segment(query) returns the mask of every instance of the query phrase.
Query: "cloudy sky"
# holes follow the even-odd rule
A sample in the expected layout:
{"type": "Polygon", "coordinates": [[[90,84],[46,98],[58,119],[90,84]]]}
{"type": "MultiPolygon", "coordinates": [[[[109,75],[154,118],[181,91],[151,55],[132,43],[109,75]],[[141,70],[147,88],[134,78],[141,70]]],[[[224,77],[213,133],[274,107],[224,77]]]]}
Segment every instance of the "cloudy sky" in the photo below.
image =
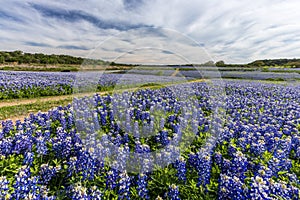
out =
{"type": "Polygon", "coordinates": [[[273,58],[289,58],[300,57],[300,0],[261,0],[257,1],[249,0],[174,0],[170,1],[164,0],[71,0],[67,1],[59,0],[48,1],[42,0],[2,0],[0,10],[0,50],[21,50],[25,52],[37,52],[61,54],[95,58],[119,62],[152,63],[199,63],[211,60],[223,60],[227,63],[246,63],[256,59],[273,58]]]}

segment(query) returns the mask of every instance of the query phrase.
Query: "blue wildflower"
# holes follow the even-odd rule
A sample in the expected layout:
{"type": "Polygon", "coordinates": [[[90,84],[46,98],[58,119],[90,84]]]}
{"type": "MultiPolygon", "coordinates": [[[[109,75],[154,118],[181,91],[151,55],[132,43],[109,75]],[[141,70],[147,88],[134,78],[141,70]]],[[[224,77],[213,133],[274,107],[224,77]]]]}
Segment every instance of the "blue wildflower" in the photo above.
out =
{"type": "Polygon", "coordinates": [[[183,157],[178,157],[180,158],[176,160],[174,164],[174,166],[177,170],[177,174],[178,180],[183,181],[185,182],[186,180],[186,174],[187,170],[186,167],[186,163],[183,157]]]}
{"type": "Polygon", "coordinates": [[[178,188],[179,187],[174,184],[173,183],[170,187],[169,185],[169,189],[168,194],[167,194],[170,199],[171,200],[180,200],[179,193],[180,195],[178,188]]]}
{"type": "Polygon", "coordinates": [[[33,162],[34,157],[34,153],[30,152],[27,152],[25,155],[25,157],[23,161],[23,165],[26,165],[31,166],[33,162]]]}
{"type": "Polygon", "coordinates": [[[150,199],[149,194],[147,193],[149,193],[147,188],[148,182],[147,183],[148,176],[145,174],[139,174],[138,176],[137,185],[137,189],[139,197],[145,199],[150,199]]]}
{"type": "Polygon", "coordinates": [[[116,188],[117,184],[118,172],[116,169],[112,168],[111,170],[107,172],[106,179],[106,188],[108,189],[112,189],[116,188]]]}
{"type": "Polygon", "coordinates": [[[1,176],[0,179],[0,196],[2,197],[6,197],[4,196],[8,195],[9,186],[8,188],[9,182],[5,176],[1,176]]]}
{"type": "Polygon", "coordinates": [[[128,176],[126,171],[122,173],[119,176],[120,179],[118,183],[119,188],[118,193],[118,199],[130,199],[130,192],[131,178],[128,176]]]}

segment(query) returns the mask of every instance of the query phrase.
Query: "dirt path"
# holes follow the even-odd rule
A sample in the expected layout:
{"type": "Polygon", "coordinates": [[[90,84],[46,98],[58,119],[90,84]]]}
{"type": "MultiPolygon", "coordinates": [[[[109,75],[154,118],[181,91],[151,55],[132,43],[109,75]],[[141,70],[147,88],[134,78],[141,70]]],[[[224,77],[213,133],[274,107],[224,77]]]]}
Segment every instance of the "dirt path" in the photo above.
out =
{"type": "MultiPolygon", "coordinates": [[[[135,87],[131,88],[114,90],[113,91],[95,92],[84,93],[65,95],[57,96],[41,97],[30,99],[16,99],[6,100],[2,102],[0,102],[0,108],[9,106],[13,106],[26,104],[30,104],[38,102],[44,102],[53,101],[62,100],[70,98],[79,97],[89,96],[94,94],[96,93],[102,95],[106,94],[110,92],[118,92],[135,90],[143,88],[154,88],[157,86],[148,86],[146,87],[135,87]]],[[[196,80],[194,81],[190,81],[190,83],[193,82],[200,82],[204,80],[196,80]]],[[[174,85],[179,83],[174,83],[176,84],[167,84],[164,86],[169,86],[174,85]]]]}
{"type": "MultiPolygon", "coordinates": [[[[104,95],[110,92],[117,92],[134,90],[139,89],[139,87],[135,87],[133,88],[123,89],[110,91],[98,92],[92,92],[75,94],[56,96],[43,97],[28,99],[15,99],[7,100],[3,102],[0,102],[0,108],[4,107],[21,105],[28,104],[36,103],[53,101],[64,100],[70,98],[79,97],[90,96],[96,94],[104,95]]],[[[148,87],[151,88],[151,86],[148,87]]],[[[154,85],[153,87],[155,87],[154,85]]]]}
{"type": "MultiPolygon", "coordinates": [[[[138,87],[122,89],[110,91],[98,92],[81,93],[77,94],[66,95],[58,96],[42,97],[31,99],[15,99],[4,101],[5,102],[0,102],[0,108],[13,106],[30,104],[39,103],[43,102],[46,103],[50,101],[56,101],[70,99],[74,99],[72,98],[76,97],[92,96],[96,93],[102,95],[108,94],[110,92],[117,92],[132,91],[143,88],[144,89],[148,88],[149,89],[157,87],[158,86],[148,86],[146,87],[138,87]]],[[[18,120],[24,121],[24,118],[30,116],[28,115],[32,112],[28,111],[28,113],[14,117],[10,117],[6,119],[2,119],[4,120],[11,119],[14,123],[17,119],[18,120]]],[[[189,82],[202,82],[205,80],[194,80],[189,82]]],[[[178,84],[179,83],[167,84],[164,86],[169,86],[178,84]]],[[[41,110],[41,112],[47,112],[49,109],[45,110],[41,110]]],[[[72,102],[71,100],[70,103],[72,102]]]]}
{"type": "Polygon", "coordinates": [[[1,107],[14,106],[18,105],[29,104],[39,102],[45,102],[53,100],[61,100],[66,99],[72,97],[72,95],[64,95],[62,96],[54,96],[46,97],[42,97],[31,99],[13,99],[9,101],[1,102],[0,103],[0,109],[1,107]]]}

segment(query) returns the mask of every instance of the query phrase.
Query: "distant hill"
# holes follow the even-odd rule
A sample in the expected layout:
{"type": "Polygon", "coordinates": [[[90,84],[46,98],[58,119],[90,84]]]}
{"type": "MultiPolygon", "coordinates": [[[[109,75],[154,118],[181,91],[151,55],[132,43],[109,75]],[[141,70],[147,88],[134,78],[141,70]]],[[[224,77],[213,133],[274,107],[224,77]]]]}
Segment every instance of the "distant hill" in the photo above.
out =
{"type": "MultiPolygon", "coordinates": [[[[122,66],[127,66],[131,67],[136,65],[120,63],[111,62],[105,61],[98,59],[88,59],[80,57],[76,57],[68,55],[54,55],[56,54],[49,55],[41,53],[25,53],[19,50],[15,51],[0,51],[0,65],[11,64],[25,64],[48,65],[80,65],[84,63],[94,65],[104,65],[117,66],[115,67],[122,66]]],[[[201,65],[205,65],[207,64],[211,65],[215,64],[219,67],[254,67],[277,66],[282,66],[296,68],[300,68],[300,59],[293,58],[295,59],[271,59],[257,60],[247,64],[232,64],[224,63],[224,61],[219,61],[215,63],[212,61],[201,65]]],[[[192,66],[189,64],[185,65],[180,66],[192,66]]]]}
{"type": "Polygon", "coordinates": [[[295,59],[271,59],[257,60],[246,65],[253,66],[259,66],[257,67],[264,66],[283,66],[295,68],[300,68],[300,59],[299,59],[293,58],[295,59]]]}

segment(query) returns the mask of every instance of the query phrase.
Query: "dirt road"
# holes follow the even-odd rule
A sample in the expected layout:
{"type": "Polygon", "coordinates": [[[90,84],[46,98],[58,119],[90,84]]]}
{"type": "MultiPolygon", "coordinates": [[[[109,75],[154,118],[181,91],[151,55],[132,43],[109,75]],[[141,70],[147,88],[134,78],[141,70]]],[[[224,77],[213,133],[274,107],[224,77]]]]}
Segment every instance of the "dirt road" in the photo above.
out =
{"type": "MultiPolygon", "coordinates": [[[[63,100],[72,99],[75,97],[93,96],[96,92],[90,92],[88,93],[83,93],[67,95],[58,96],[42,97],[30,99],[17,99],[7,100],[0,102],[0,108],[20,105],[20,107],[23,105],[38,103],[46,103],[52,101],[56,101],[63,100]]],[[[137,90],[142,88],[144,89],[148,88],[147,89],[155,88],[158,86],[149,86],[145,87],[137,87],[124,89],[120,89],[111,91],[97,92],[97,94],[103,95],[107,94],[111,92],[115,93],[116,92],[132,91],[137,90]]],[[[6,119],[1,119],[4,120],[10,119],[14,122],[19,119],[22,121],[31,113],[29,109],[26,114],[17,116],[18,117],[10,117],[6,119]]],[[[193,81],[189,81],[192,82],[202,82],[205,80],[195,80],[193,81]]],[[[179,83],[174,83],[176,84],[166,84],[163,86],[169,86],[174,85],[179,83]]],[[[41,110],[41,112],[47,112],[47,110],[41,110]]],[[[70,100],[71,104],[72,100],[70,100]]]]}

